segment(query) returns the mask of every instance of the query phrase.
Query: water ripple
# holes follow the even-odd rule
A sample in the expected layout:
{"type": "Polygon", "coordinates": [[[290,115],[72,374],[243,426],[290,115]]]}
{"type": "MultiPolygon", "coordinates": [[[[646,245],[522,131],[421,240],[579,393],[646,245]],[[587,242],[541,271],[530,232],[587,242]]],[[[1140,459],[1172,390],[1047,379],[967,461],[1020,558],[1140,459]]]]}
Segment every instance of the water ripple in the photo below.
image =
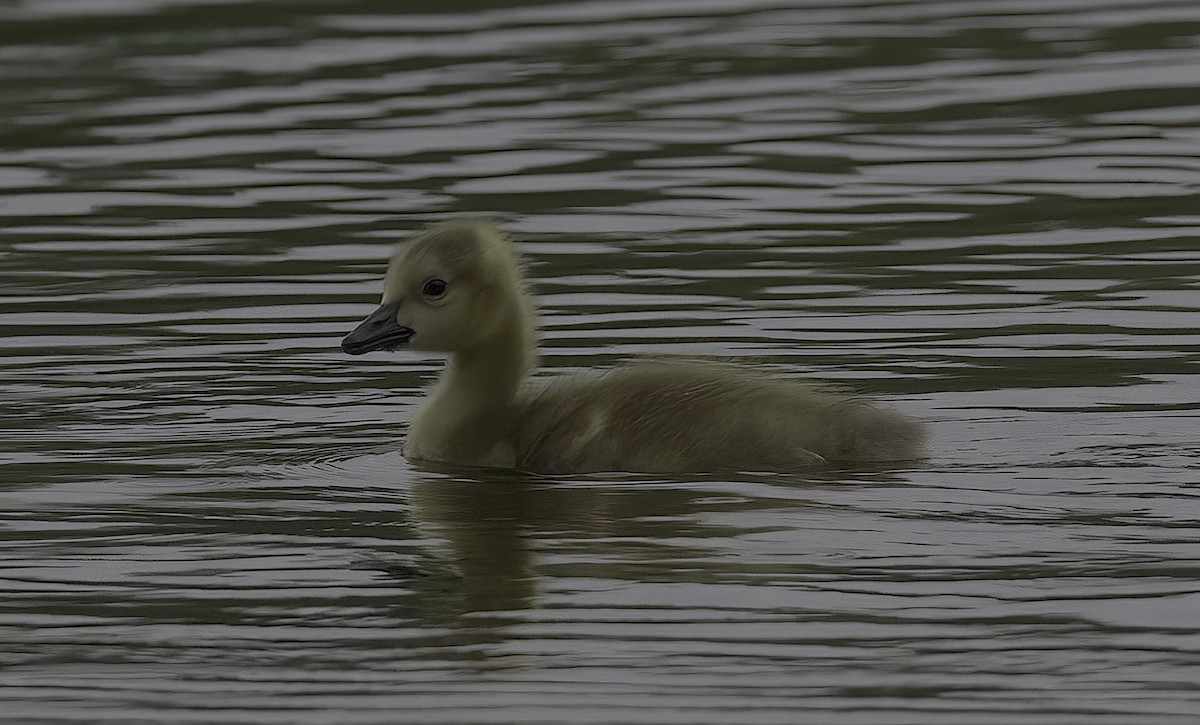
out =
{"type": "Polygon", "coordinates": [[[9,142],[0,149],[0,331],[4,336],[0,470],[0,628],[6,716],[20,722],[425,723],[966,723],[1191,725],[1196,715],[1199,518],[1197,283],[1198,6],[1169,0],[802,3],[783,1],[560,2],[408,11],[378,0],[326,4],[239,0],[43,0],[0,6],[0,123],[9,142]],[[935,454],[905,469],[780,475],[530,477],[507,472],[412,467],[399,452],[404,423],[441,362],[418,355],[347,358],[336,342],[373,304],[390,245],[431,219],[490,215],[512,230],[537,281],[546,377],[646,353],[749,357],[785,376],[836,380],[928,421],[935,454]]]}

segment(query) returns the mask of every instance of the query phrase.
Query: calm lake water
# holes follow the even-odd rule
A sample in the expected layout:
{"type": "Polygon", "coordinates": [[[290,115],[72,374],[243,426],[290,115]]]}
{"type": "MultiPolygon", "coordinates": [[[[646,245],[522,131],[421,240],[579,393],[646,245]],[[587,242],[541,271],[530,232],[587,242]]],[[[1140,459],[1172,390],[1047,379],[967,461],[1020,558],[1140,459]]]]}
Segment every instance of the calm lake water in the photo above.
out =
{"type": "Polygon", "coordinates": [[[438,724],[496,723],[1190,725],[1200,721],[1200,8],[1193,0],[691,0],[404,4],[379,0],[8,0],[0,4],[0,611],[0,699],[5,723],[438,724]],[[786,475],[539,477],[411,467],[399,453],[402,425],[440,361],[414,354],[343,355],[338,339],[374,306],[390,245],[427,223],[459,215],[487,215],[513,231],[537,278],[547,377],[656,352],[756,358],[787,376],[837,380],[928,422],[935,439],[931,459],[895,470],[786,475]]]}

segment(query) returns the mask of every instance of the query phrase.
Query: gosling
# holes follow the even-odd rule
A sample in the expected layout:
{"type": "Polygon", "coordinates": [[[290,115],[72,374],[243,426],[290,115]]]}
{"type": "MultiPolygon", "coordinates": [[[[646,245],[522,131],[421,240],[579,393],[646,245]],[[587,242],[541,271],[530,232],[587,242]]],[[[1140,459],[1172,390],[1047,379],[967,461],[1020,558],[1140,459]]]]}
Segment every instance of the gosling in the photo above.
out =
{"type": "Polygon", "coordinates": [[[431,227],[398,249],[387,270],[381,305],[341,341],[344,352],[354,355],[403,347],[449,355],[447,366],[412,418],[403,453],[411,460],[514,469],[544,474],[620,471],[640,472],[783,471],[833,464],[875,464],[918,459],[922,453],[924,434],[921,424],[894,411],[878,409],[854,397],[822,385],[782,380],[750,367],[706,361],[647,360],[545,383],[528,381],[537,354],[534,309],[515,248],[496,228],[481,222],[452,222],[431,227]]]}

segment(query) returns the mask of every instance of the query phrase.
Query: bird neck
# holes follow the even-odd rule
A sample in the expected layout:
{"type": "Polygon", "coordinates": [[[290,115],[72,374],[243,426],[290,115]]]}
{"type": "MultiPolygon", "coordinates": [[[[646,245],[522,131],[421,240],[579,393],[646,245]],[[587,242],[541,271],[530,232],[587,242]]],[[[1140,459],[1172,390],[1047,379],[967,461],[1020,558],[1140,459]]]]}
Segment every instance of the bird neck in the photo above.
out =
{"type": "Polygon", "coordinates": [[[411,420],[405,454],[416,459],[438,460],[506,467],[515,466],[516,456],[512,440],[517,391],[534,363],[535,341],[532,317],[528,314],[499,315],[507,322],[480,344],[455,352],[430,394],[411,420]]]}
{"type": "Polygon", "coordinates": [[[486,343],[470,349],[457,352],[450,360],[433,393],[440,404],[448,403],[451,408],[465,412],[469,410],[492,410],[505,407],[512,402],[519,387],[531,369],[534,355],[534,335],[531,325],[522,321],[514,321],[496,334],[486,343]]]}

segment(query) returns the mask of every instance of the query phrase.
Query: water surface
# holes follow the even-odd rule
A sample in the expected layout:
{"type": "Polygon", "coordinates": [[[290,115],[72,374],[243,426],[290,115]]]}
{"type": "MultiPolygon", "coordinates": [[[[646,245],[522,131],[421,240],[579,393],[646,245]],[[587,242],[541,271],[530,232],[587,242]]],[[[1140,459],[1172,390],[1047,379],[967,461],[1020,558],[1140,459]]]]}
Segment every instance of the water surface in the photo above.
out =
{"type": "Polygon", "coordinates": [[[0,5],[0,304],[2,420],[0,435],[0,697],[12,723],[487,723],[1192,724],[1200,714],[1200,335],[1200,5],[1162,0],[844,2],[653,0],[643,2],[453,3],[419,12],[378,0],[303,2],[168,0],[40,0],[0,5]],[[659,352],[754,358],[788,376],[835,380],[927,421],[935,438],[931,459],[897,469],[780,475],[527,477],[522,474],[413,468],[398,453],[402,425],[440,361],[412,354],[345,357],[336,343],[374,304],[389,246],[430,221],[461,215],[491,216],[513,232],[536,275],[547,377],[659,352]]]}

